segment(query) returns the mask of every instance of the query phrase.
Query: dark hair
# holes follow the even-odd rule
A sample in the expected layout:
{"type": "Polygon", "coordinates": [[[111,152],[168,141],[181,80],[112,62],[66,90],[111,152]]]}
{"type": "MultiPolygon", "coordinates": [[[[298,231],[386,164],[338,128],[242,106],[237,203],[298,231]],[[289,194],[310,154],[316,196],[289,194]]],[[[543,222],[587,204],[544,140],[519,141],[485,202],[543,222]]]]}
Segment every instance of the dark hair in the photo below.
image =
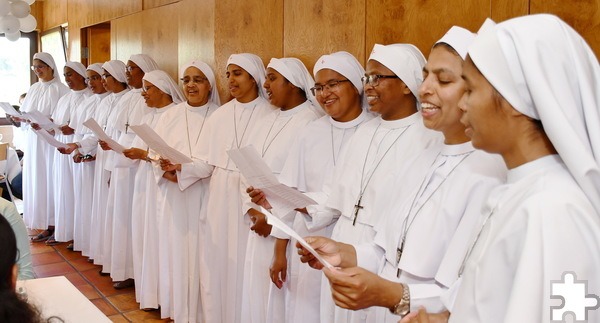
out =
{"type": "Polygon", "coordinates": [[[5,218],[0,213],[0,250],[3,250],[0,253],[0,321],[7,323],[37,323],[42,321],[39,311],[18,296],[12,285],[12,269],[16,262],[18,253],[16,238],[13,229],[5,218]]]}
{"type": "Polygon", "coordinates": [[[444,47],[449,50],[449,51],[457,56],[459,56],[461,59],[462,61],[462,57],[460,57],[460,55],[452,46],[447,43],[443,42],[439,42],[435,44],[434,44],[432,48],[432,49],[437,47],[440,46],[444,47]]]}

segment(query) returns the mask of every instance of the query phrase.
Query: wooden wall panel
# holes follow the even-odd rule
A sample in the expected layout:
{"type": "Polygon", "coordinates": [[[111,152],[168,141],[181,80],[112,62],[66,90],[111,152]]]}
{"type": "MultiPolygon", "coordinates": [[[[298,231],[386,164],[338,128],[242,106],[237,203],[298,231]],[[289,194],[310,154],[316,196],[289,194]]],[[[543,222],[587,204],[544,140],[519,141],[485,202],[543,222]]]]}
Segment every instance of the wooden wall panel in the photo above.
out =
{"type": "Polygon", "coordinates": [[[226,93],[224,84],[226,84],[225,73],[227,59],[233,53],[248,52],[253,53],[261,57],[264,63],[268,63],[271,57],[283,57],[283,0],[248,0],[244,1],[234,0],[217,0],[215,7],[215,47],[216,73],[222,96],[226,93]]]}
{"type": "Polygon", "coordinates": [[[112,19],[132,14],[138,12],[142,11],[142,0],[93,0],[93,24],[97,23],[106,22],[112,19]]]}
{"type": "Polygon", "coordinates": [[[68,8],[67,0],[46,0],[42,2],[43,4],[43,16],[44,14],[43,23],[43,31],[59,26],[62,24],[67,23],[68,19],[67,14],[67,6],[68,8]]]}
{"type": "Polygon", "coordinates": [[[551,13],[558,16],[570,25],[582,35],[590,46],[594,51],[597,57],[600,57],[600,3],[596,0],[581,0],[568,2],[556,0],[530,0],[530,14],[543,13],[551,13]]]}
{"type": "Polygon", "coordinates": [[[365,56],[365,0],[346,1],[342,0],[327,1],[315,0],[298,1],[294,0],[286,0],[284,7],[284,56],[296,57],[302,60],[311,72],[315,62],[321,55],[343,50],[355,55],[360,62],[364,64],[365,56]]]}
{"type": "Polygon", "coordinates": [[[93,2],[88,0],[68,0],[68,18],[70,26],[83,27],[91,25],[95,23],[94,19],[94,11],[93,2]]]}
{"type": "Polygon", "coordinates": [[[179,3],[173,4],[143,11],[142,30],[141,34],[142,44],[141,53],[150,55],[158,64],[160,68],[168,73],[175,79],[177,78],[178,64],[178,24],[174,23],[178,18],[178,13],[179,3]]]}
{"type": "Polygon", "coordinates": [[[520,16],[527,15],[529,11],[529,0],[491,0],[491,18],[496,22],[500,22],[512,18],[520,16]]]}
{"type": "Polygon", "coordinates": [[[162,6],[173,3],[181,1],[182,0],[143,0],[143,8],[144,10],[157,7],[162,6]]]}
{"type": "Polygon", "coordinates": [[[117,59],[126,62],[131,55],[134,54],[142,53],[142,12],[112,20],[111,23],[111,59],[117,59]]]}
{"type": "Polygon", "coordinates": [[[398,1],[394,0],[367,0],[366,19],[366,45],[367,59],[375,43],[385,44],[398,43],[410,43],[416,45],[423,53],[427,57],[433,43],[440,38],[453,25],[458,25],[475,32],[483,22],[490,15],[490,2],[484,3],[478,0],[451,1],[443,0],[433,0],[429,1],[415,0],[398,1]]]}

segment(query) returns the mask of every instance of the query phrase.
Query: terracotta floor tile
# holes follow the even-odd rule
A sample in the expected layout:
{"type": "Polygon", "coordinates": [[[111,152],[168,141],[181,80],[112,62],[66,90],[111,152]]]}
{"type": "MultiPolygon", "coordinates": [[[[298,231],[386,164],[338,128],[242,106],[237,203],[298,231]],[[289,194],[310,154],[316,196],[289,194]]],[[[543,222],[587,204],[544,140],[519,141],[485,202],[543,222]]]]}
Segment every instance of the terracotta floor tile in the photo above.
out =
{"type": "Polygon", "coordinates": [[[32,256],[32,262],[33,266],[36,266],[48,264],[60,262],[64,262],[65,261],[58,253],[54,252],[44,252],[46,253],[42,253],[34,254],[32,256]]]}
{"type": "Polygon", "coordinates": [[[94,269],[98,272],[101,268],[101,266],[94,265],[93,263],[88,262],[87,258],[77,258],[79,259],[75,259],[69,260],[69,261],[77,271],[84,271],[94,269]]]}
{"type": "Polygon", "coordinates": [[[119,313],[115,308],[104,299],[102,298],[98,298],[90,301],[107,316],[114,315],[119,313]]]}
{"type": "Polygon", "coordinates": [[[107,298],[110,303],[122,312],[126,312],[135,310],[139,309],[139,303],[136,302],[135,297],[135,290],[127,293],[118,295],[111,296],[107,298]]]}
{"type": "Polygon", "coordinates": [[[35,243],[31,242],[30,244],[30,248],[31,254],[35,254],[51,252],[55,252],[54,248],[51,247],[53,246],[47,246],[42,242],[35,243]]]}
{"type": "Polygon", "coordinates": [[[90,300],[95,299],[101,298],[101,296],[97,291],[92,285],[86,283],[86,284],[75,286],[80,292],[90,300]]]}
{"type": "Polygon", "coordinates": [[[160,319],[160,310],[153,311],[149,312],[146,312],[142,310],[135,310],[137,311],[133,311],[124,313],[125,317],[133,322],[170,322],[170,320],[168,319],[160,319]]]}
{"type": "Polygon", "coordinates": [[[100,292],[103,295],[107,297],[110,296],[127,293],[130,289],[118,290],[114,289],[112,280],[111,280],[110,276],[100,276],[97,269],[92,269],[85,271],[81,272],[83,276],[91,282],[100,292]]]}
{"type": "Polygon", "coordinates": [[[36,277],[40,278],[45,277],[59,276],[75,272],[75,270],[68,263],[64,262],[59,262],[61,263],[57,263],[37,266],[34,267],[34,271],[36,275],[36,277]]]}
{"type": "Polygon", "coordinates": [[[64,258],[68,260],[83,259],[87,259],[85,256],[81,255],[81,252],[68,250],[69,249],[64,248],[60,249],[61,248],[57,249],[56,249],[64,258]]]}
{"type": "Polygon", "coordinates": [[[71,273],[64,275],[74,286],[76,286],[88,284],[84,278],[82,277],[80,273],[76,272],[72,273],[71,273]]]}
{"type": "Polygon", "coordinates": [[[119,314],[115,315],[109,316],[108,317],[112,322],[117,323],[126,323],[131,322],[130,320],[126,319],[123,315],[119,314]]]}

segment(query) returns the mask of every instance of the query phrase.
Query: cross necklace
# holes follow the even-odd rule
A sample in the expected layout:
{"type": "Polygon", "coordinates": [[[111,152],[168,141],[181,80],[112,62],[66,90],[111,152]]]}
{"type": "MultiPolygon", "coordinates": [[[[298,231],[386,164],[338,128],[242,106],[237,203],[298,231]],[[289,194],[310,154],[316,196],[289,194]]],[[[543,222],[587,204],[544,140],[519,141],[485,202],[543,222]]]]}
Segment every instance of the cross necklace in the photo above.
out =
{"type": "Polygon", "coordinates": [[[267,141],[274,126],[277,120],[277,118],[275,118],[275,119],[271,125],[263,143],[261,151],[261,157],[264,157],[267,151],[271,145],[282,131],[288,125],[295,115],[292,115],[287,121],[275,134],[271,141],[267,144],[267,141]],[[265,147],[266,144],[266,149],[265,147]]]}
{"type": "MultiPolygon", "coordinates": [[[[234,103],[233,119],[236,145],[239,150],[241,143],[242,143],[247,129],[251,121],[252,116],[257,105],[256,103],[252,109],[252,110],[248,120],[244,128],[241,138],[238,138],[237,127],[236,112],[235,114],[236,109],[236,105],[234,103]]],[[[240,120],[242,115],[243,114],[240,114],[240,120]]]]}
{"type": "MultiPolygon", "coordinates": [[[[193,157],[192,149],[191,147],[190,132],[188,120],[188,109],[189,108],[185,107],[185,116],[186,126],[187,132],[186,130],[187,135],[188,147],[190,152],[190,156],[193,157]]],[[[207,105],[203,120],[195,142],[195,146],[197,145],[199,138],[201,134],[210,109],[210,107],[207,103],[207,105]]]]}
{"type": "MultiPolygon", "coordinates": [[[[427,177],[424,178],[420,185],[414,198],[403,222],[403,231],[401,240],[400,245],[397,249],[396,254],[396,265],[398,266],[402,256],[406,240],[407,235],[411,227],[418,215],[421,210],[425,205],[437,191],[445,182],[447,179],[453,172],[473,151],[470,151],[463,156],[456,165],[454,165],[441,181],[426,198],[419,206],[414,213],[412,219],[408,222],[414,207],[418,200],[423,194],[428,184],[433,176],[429,177],[429,181],[427,181],[427,177]]],[[[437,160],[437,157],[436,157],[433,162],[429,169],[431,169],[437,160]]],[[[397,278],[400,274],[400,267],[397,270],[397,278]]],[[[439,167],[432,171],[433,174],[439,167]]],[[[440,154],[436,155],[438,156],[438,158],[440,154]]]]}
{"type": "MultiPolygon", "coordinates": [[[[381,126],[381,122],[375,130],[370,141],[364,161],[361,173],[361,180],[359,194],[357,202],[354,206],[353,226],[355,226],[359,211],[364,208],[361,204],[362,199],[367,187],[380,164],[391,149],[400,138],[410,127],[410,125],[404,128],[398,136],[391,144],[384,153],[379,160],[372,169],[368,178],[365,178],[365,171],[366,165],[372,144],[379,128],[381,126]]],[[[383,143],[388,134],[389,134],[395,129],[390,129],[384,136],[380,142],[383,143]]]]}

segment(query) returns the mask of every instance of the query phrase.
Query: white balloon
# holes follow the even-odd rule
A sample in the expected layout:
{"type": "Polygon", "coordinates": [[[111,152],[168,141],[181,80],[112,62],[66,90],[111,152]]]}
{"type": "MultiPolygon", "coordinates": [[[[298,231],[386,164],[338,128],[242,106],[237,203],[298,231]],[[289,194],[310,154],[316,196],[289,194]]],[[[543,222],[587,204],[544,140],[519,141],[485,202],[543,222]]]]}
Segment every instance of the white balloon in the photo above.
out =
{"type": "Polygon", "coordinates": [[[0,0],[0,16],[4,16],[6,15],[10,12],[11,6],[10,8],[10,3],[6,0],[0,0]]]}
{"type": "Polygon", "coordinates": [[[30,6],[24,1],[18,0],[20,1],[13,1],[11,4],[11,12],[15,17],[19,18],[23,18],[27,17],[30,13],[30,6]]]}
{"type": "Polygon", "coordinates": [[[0,33],[13,34],[19,31],[20,25],[20,24],[19,20],[15,17],[11,15],[5,15],[7,16],[0,17],[0,33]]]}
{"type": "Polygon", "coordinates": [[[37,20],[32,15],[28,15],[27,17],[19,19],[20,25],[20,30],[23,32],[31,32],[36,29],[37,24],[37,20]]]}
{"type": "Polygon", "coordinates": [[[21,32],[19,31],[18,31],[14,33],[6,33],[5,36],[9,41],[13,41],[13,42],[18,40],[21,36],[21,32]]]}

